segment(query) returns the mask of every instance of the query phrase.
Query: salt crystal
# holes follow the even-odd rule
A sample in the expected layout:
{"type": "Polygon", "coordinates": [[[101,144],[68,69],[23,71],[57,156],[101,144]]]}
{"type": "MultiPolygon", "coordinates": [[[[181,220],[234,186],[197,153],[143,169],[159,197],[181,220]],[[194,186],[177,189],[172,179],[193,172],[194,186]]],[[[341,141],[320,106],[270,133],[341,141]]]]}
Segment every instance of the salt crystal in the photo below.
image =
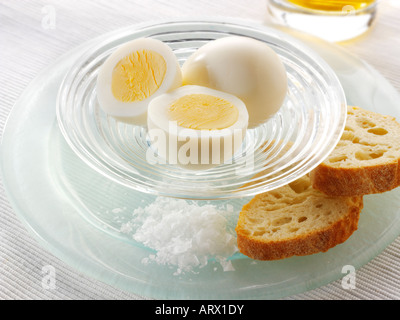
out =
{"type": "Polygon", "coordinates": [[[233,266],[231,261],[230,260],[220,259],[220,261],[219,261],[225,272],[228,271],[233,271],[235,270],[233,266]]]}
{"type": "Polygon", "coordinates": [[[124,233],[130,233],[132,230],[132,226],[130,222],[122,224],[122,225],[120,229],[121,232],[124,233]]]}
{"type": "Polygon", "coordinates": [[[231,231],[227,230],[228,217],[234,213],[233,206],[227,205],[226,210],[222,210],[211,204],[201,206],[197,203],[179,199],[157,197],[154,202],[143,208],[134,209],[132,220],[121,226],[121,231],[127,233],[132,232],[133,239],[156,251],[156,255],[151,255],[141,262],[146,263],[152,261],[164,265],[176,266],[176,275],[206,266],[210,258],[214,257],[216,261],[220,263],[224,271],[234,271],[231,261],[227,259],[237,252],[236,235],[231,231]]]}

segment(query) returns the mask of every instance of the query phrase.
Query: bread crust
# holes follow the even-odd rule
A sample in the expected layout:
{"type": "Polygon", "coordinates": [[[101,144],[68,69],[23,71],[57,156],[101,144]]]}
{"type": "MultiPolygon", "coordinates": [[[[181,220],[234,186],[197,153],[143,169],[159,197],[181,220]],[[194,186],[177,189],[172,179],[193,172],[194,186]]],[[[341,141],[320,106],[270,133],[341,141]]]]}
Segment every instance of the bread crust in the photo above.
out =
{"type": "Polygon", "coordinates": [[[310,174],[311,183],[313,188],[331,196],[348,196],[374,194],[386,192],[391,190],[400,186],[400,158],[390,163],[384,165],[380,165],[352,168],[342,168],[330,167],[323,163],[314,169],[310,174]]]}
{"type": "MultiPolygon", "coordinates": [[[[237,242],[239,251],[250,258],[258,260],[278,260],[294,256],[302,256],[309,255],[321,252],[325,252],[339,244],[344,242],[357,230],[360,213],[363,208],[363,198],[359,196],[347,198],[349,208],[348,212],[341,219],[336,221],[328,227],[311,233],[305,234],[289,239],[279,241],[264,241],[259,238],[253,236],[249,236],[246,232],[246,228],[243,224],[243,220],[239,219],[236,229],[237,237],[237,242]]],[[[245,212],[252,205],[251,201],[243,207],[242,212],[245,212]]]]}

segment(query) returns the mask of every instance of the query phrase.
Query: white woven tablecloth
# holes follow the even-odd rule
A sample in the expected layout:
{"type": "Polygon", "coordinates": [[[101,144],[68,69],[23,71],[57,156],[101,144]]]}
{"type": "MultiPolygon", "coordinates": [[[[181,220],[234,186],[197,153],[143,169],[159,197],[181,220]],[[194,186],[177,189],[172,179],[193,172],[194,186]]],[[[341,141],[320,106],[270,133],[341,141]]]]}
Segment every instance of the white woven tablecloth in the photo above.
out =
{"type": "MultiPolygon", "coordinates": [[[[137,23],[155,20],[189,17],[224,17],[246,19],[259,23],[266,23],[266,0],[188,0],[170,1],[164,0],[154,1],[143,0],[93,1],[61,0],[0,0],[0,134],[2,134],[7,117],[13,105],[29,83],[36,77],[40,71],[55,61],[58,57],[90,39],[107,32],[137,23]],[[50,9],[55,15],[54,25],[47,19],[50,9]]],[[[25,229],[17,218],[5,195],[4,187],[0,184],[0,299],[6,300],[15,299],[141,299],[145,298],[121,291],[77,272],[72,268],[40,247],[25,229]],[[42,266],[51,265],[57,270],[57,288],[53,290],[42,288],[42,266]]],[[[345,290],[339,280],[317,289],[287,298],[288,299],[400,299],[400,238],[397,238],[387,249],[369,263],[357,271],[357,285],[355,290],[345,290]]],[[[400,89],[400,0],[383,0],[375,26],[366,34],[356,40],[340,44],[345,48],[359,56],[375,68],[393,84],[395,88],[400,89]]]]}

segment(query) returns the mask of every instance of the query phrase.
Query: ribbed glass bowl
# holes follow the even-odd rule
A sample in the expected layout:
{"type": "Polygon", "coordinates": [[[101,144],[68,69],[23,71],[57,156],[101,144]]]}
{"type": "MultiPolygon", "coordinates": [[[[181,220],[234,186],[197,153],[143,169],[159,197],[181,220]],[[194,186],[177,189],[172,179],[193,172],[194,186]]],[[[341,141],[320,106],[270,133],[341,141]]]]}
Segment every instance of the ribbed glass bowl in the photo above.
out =
{"type": "Polygon", "coordinates": [[[180,21],[145,25],[124,29],[124,33],[105,35],[98,44],[80,57],[66,75],[60,87],[57,102],[57,118],[62,134],[73,151],[91,167],[108,178],[124,186],[149,194],[189,199],[224,199],[250,196],[280,187],[309,172],[325,159],[336,145],[344,128],[346,117],[346,101],[342,87],[334,72],[322,58],[298,41],[281,32],[262,26],[211,21],[180,21]],[[150,146],[146,128],[124,123],[106,115],[99,106],[96,96],[96,79],[100,66],[118,46],[130,40],[141,37],[152,37],[163,41],[171,47],[181,64],[201,46],[212,40],[231,35],[251,37],[267,43],[281,58],[287,71],[288,81],[288,94],[280,110],[266,122],[253,129],[248,130],[242,148],[229,163],[220,165],[207,170],[188,170],[176,165],[148,162],[146,155],[150,146]]]}

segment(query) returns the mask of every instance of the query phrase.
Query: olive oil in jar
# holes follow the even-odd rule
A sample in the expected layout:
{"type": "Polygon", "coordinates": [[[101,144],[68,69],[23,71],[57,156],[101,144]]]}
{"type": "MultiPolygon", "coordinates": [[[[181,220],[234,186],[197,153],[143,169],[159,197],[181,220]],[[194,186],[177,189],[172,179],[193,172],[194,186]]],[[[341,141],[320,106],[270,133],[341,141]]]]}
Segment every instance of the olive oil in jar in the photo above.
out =
{"type": "Polygon", "coordinates": [[[315,10],[330,11],[334,12],[341,11],[350,7],[354,8],[354,10],[358,10],[366,8],[377,0],[287,0],[291,3],[304,8],[315,10]]]}
{"type": "Polygon", "coordinates": [[[354,38],[364,33],[371,27],[376,16],[377,9],[379,4],[379,0],[267,0],[267,7],[268,14],[273,22],[292,29],[304,32],[332,42],[346,41],[354,38]]]}

